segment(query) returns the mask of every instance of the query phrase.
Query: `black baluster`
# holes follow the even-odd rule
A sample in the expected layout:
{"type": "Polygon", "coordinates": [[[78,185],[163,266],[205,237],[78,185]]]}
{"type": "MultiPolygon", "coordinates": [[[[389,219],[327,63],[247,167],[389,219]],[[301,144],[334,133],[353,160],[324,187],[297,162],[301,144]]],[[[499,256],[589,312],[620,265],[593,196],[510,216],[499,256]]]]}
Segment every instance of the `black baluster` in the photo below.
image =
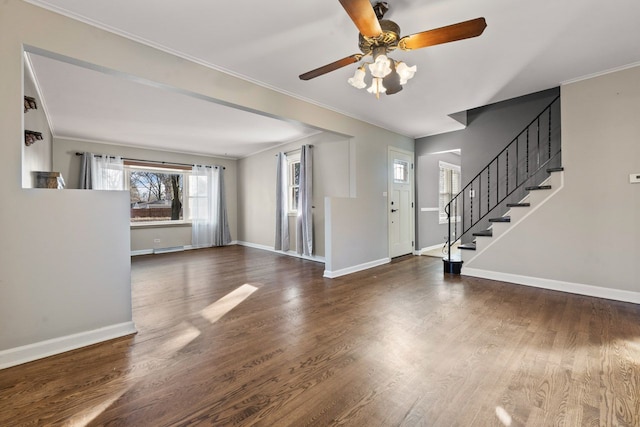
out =
{"type": "Polygon", "coordinates": [[[548,139],[549,155],[549,159],[551,159],[552,146],[551,139],[551,130],[552,110],[550,105],[549,107],[549,111],[548,130],[548,139]]]}
{"type": "Polygon", "coordinates": [[[526,137],[526,178],[524,179],[528,179],[529,175],[529,128],[527,128],[526,137]]]}
{"type": "Polygon", "coordinates": [[[537,165],[536,169],[538,169],[540,166],[540,125],[539,120],[540,122],[540,117],[538,116],[536,125],[537,127],[537,165]]]}

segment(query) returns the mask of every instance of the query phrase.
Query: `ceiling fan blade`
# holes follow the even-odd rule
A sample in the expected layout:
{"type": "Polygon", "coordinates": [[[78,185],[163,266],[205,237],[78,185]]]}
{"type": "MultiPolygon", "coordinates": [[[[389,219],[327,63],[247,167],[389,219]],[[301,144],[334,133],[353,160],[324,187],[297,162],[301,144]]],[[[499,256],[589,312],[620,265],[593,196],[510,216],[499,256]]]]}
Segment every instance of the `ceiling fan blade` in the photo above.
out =
{"type": "Polygon", "coordinates": [[[358,62],[362,58],[363,54],[355,54],[323,66],[300,75],[299,78],[302,80],[309,80],[322,75],[338,69],[351,64],[358,62]]]}
{"type": "Polygon", "coordinates": [[[401,38],[397,46],[403,50],[412,50],[469,38],[476,37],[482,34],[487,25],[484,17],[470,20],[447,26],[418,33],[401,38]]]}
{"type": "Polygon", "coordinates": [[[376,37],[382,34],[382,30],[373,8],[369,0],[339,0],[341,4],[362,35],[368,37],[376,37]]]}

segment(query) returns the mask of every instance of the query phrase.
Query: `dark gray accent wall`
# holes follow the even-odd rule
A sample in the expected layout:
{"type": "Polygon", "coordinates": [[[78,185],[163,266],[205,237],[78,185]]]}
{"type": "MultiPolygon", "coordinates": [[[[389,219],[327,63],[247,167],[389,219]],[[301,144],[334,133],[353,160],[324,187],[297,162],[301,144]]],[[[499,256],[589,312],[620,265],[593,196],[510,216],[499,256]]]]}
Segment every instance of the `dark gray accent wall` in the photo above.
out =
{"type": "MultiPolygon", "coordinates": [[[[420,166],[423,162],[423,157],[435,153],[457,149],[461,149],[461,163],[462,186],[466,185],[546,107],[560,94],[560,88],[554,88],[467,111],[467,127],[462,130],[417,139],[415,143],[416,169],[417,206],[422,206],[424,201],[419,198],[426,195],[420,189],[429,185],[430,173],[428,169],[422,170],[420,166]]],[[[431,235],[430,227],[425,216],[418,213],[417,230],[418,248],[426,247],[442,241],[442,235],[435,236],[431,235]]]]}
{"type": "Polygon", "coordinates": [[[421,225],[418,230],[419,234],[417,239],[420,243],[419,249],[425,248],[440,244],[444,244],[448,232],[448,228],[447,224],[439,224],[439,211],[423,211],[423,209],[439,208],[439,162],[441,161],[460,166],[461,157],[460,155],[448,152],[449,153],[441,153],[424,155],[419,157],[416,162],[416,166],[420,182],[416,187],[416,194],[419,201],[417,212],[418,220],[421,225]]]}

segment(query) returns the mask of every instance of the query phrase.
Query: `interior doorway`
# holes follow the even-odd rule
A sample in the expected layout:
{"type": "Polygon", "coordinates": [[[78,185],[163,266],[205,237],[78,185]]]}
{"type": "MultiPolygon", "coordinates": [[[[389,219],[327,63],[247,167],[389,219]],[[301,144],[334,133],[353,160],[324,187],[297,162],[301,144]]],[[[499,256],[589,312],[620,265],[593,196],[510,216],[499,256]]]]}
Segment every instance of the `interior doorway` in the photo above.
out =
{"type": "Polygon", "coordinates": [[[389,147],[388,156],[388,220],[389,242],[389,256],[392,258],[413,253],[414,247],[414,153],[393,147],[389,147]]]}

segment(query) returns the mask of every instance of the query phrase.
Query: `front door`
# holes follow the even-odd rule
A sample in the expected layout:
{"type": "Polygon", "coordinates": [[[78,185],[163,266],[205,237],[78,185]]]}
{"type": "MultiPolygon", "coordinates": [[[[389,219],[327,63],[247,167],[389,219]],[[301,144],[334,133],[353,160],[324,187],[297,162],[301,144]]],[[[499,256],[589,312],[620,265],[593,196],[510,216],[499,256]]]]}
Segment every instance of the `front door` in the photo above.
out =
{"type": "Polygon", "coordinates": [[[391,258],[412,253],[414,248],[414,213],[413,190],[414,181],[413,158],[413,153],[390,147],[388,159],[389,183],[388,201],[389,241],[391,258]]]}

